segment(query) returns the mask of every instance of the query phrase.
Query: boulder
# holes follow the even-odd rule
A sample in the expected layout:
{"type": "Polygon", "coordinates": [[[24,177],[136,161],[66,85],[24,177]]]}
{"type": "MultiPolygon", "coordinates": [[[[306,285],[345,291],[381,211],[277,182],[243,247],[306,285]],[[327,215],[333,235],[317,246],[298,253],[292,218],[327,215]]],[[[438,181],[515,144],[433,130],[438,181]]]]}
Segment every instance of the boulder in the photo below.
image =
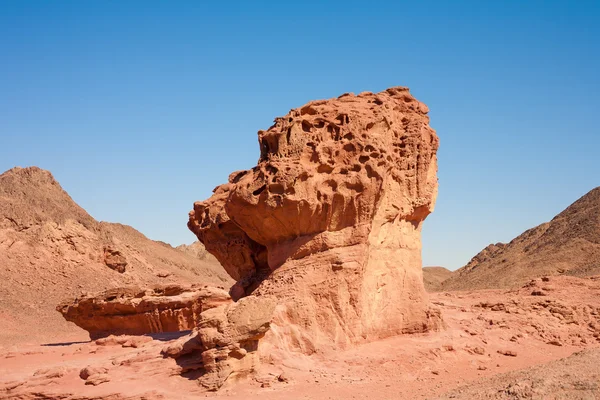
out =
{"type": "Polygon", "coordinates": [[[120,273],[124,273],[126,269],[127,264],[128,264],[126,259],[124,255],[120,251],[113,248],[109,246],[105,246],[104,249],[103,258],[105,265],[114,270],[120,273]]]}
{"type": "Polygon", "coordinates": [[[269,129],[258,132],[260,156],[257,166],[250,170],[231,173],[228,182],[216,188],[212,197],[196,203],[189,215],[188,227],[217,259],[236,283],[229,292],[235,301],[248,295],[276,297],[278,305],[274,318],[271,341],[280,347],[311,353],[319,348],[344,346],[362,340],[371,340],[401,333],[425,332],[440,325],[439,313],[429,307],[422,280],[421,261],[421,230],[424,219],[433,211],[437,193],[437,152],[439,141],[435,131],[429,125],[428,108],[412,96],[407,88],[395,87],[380,93],[345,94],[335,99],[313,101],[277,119],[269,129]]]}

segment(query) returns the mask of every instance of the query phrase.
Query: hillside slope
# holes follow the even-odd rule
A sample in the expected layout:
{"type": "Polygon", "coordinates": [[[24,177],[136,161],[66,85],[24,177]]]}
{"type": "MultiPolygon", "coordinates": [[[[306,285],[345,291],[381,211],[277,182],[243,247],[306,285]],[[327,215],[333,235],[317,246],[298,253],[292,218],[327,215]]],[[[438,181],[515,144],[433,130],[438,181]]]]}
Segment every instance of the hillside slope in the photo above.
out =
{"type": "Polygon", "coordinates": [[[49,172],[35,167],[12,169],[0,175],[0,318],[4,322],[0,334],[0,345],[28,342],[44,342],[87,339],[87,333],[64,321],[55,308],[60,301],[87,292],[94,292],[120,286],[145,286],[162,283],[207,283],[229,287],[232,281],[220,265],[213,261],[200,259],[161,242],[152,241],[131,227],[123,225],[96,221],[67,194],[49,172]]]}
{"type": "Polygon", "coordinates": [[[442,283],[443,290],[470,290],[496,288],[510,288],[519,286],[530,280],[541,276],[562,274],[582,277],[600,274],[600,188],[596,188],[578,200],[550,221],[527,231],[507,244],[500,243],[489,245],[477,255],[465,266],[454,273],[452,277],[442,283]]]}
{"type": "Polygon", "coordinates": [[[437,266],[431,266],[427,267],[423,267],[423,281],[427,292],[436,292],[442,290],[442,282],[448,279],[452,276],[453,272],[443,267],[437,266]]]}

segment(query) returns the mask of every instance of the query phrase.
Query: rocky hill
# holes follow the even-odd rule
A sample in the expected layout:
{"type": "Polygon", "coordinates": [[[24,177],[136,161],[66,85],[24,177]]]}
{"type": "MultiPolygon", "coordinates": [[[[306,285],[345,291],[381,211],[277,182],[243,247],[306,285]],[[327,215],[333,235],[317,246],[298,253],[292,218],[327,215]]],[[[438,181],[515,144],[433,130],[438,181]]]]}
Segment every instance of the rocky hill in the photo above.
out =
{"type": "Polygon", "coordinates": [[[87,333],[64,321],[54,308],[65,298],[72,298],[86,292],[94,292],[120,286],[146,286],[162,283],[207,283],[230,287],[230,279],[220,265],[213,260],[204,260],[160,242],[150,240],[130,226],[96,221],[65,192],[50,172],[34,167],[12,169],[0,175],[0,314],[3,324],[0,334],[0,345],[28,342],[51,342],[58,338],[62,341],[87,339],[87,333]]]}
{"type": "Polygon", "coordinates": [[[218,263],[217,259],[211,254],[207,251],[204,245],[201,242],[197,241],[189,245],[185,245],[185,244],[177,246],[176,249],[182,251],[199,259],[202,260],[213,263],[218,263]]]}
{"type": "Polygon", "coordinates": [[[499,243],[489,245],[478,254],[465,266],[454,273],[452,277],[442,283],[443,290],[467,290],[497,288],[511,288],[519,286],[532,279],[547,275],[557,275],[561,274],[582,277],[600,274],[600,187],[589,192],[551,220],[525,232],[507,244],[499,243]]]}
{"type": "Polygon", "coordinates": [[[423,267],[423,281],[427,292],[436,292],[441,290],[442,286],[442,282],[448,279],[452,276],[453,272],[443,267],[437,266],[431,266],[429,267],[423,267]]]}

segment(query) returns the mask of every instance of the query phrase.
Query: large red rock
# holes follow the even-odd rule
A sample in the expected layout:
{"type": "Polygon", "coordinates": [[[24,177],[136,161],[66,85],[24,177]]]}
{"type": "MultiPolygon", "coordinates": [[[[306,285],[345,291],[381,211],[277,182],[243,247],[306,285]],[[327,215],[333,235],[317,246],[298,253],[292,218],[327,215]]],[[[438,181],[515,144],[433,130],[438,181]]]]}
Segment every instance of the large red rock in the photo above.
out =
{"type": "Polygon", "coordinates": [[[187,225],[237,282],[230,292],[234,300],[249,295],[274,295],[278,300],[271,340],[280,347],[299,349],[307,353],[328,345],[341,346],[365,339],[374,339],[401,333],[424,332],[439,325],[439,314],[429,308],[422,280],[420,235],[423,221],[433,210],[437,193],[437,162],[438,136],[429,125],[428,108],[412,96],[406,88],[396,87],[380,93],[345,94],[336,99],[313,101],[277,119],[269,129],[258,133],[261,153],[258,165],[250,170],[232,173],[227,183],[216,188],[212,197],[205,201],[195,203],[187,225]]]}

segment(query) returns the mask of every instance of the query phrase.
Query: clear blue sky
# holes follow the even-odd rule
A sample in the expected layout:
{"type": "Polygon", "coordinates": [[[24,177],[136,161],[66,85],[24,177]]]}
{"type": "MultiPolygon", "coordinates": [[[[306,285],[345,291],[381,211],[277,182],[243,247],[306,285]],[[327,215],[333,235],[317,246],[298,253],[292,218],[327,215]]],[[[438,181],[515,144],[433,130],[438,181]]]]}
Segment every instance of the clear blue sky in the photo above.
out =
{"type": "Polygon", "coordinates": [[[440,135],[438,206],[423,227],[424,264],[458,268],[490,242],[505,241],[550,218],[600,183],[600,1],[299,1],[202,2],[198,1],[1,1],[0,6],[0,170],[32,164],[50,170],[76,201],[98,219],[130,224],[151,238],[177,245],[194,241],[185,224],[193,202],[208,197],[215,186],[226,181],[229,172],[254,166],[259,156],[256,131],[269,127],[273,118],[312,99],[334,97],[344,92],[379,91],[396,84],[410,87],[413,94],[430,107],[431,124],[440,135]]]}

